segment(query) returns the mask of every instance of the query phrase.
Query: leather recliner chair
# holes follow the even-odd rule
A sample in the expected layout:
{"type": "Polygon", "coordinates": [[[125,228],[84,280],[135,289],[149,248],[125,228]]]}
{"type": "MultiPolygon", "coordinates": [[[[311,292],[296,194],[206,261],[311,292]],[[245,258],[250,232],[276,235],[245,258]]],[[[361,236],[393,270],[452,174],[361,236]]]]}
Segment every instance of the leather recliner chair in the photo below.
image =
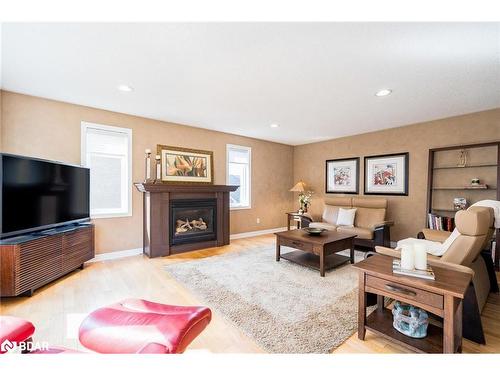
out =
{"type": "MultiPolygon", "coordinates": [[[[455,269],[472,274],[472,282],[468,289],[464,300],[463,321],[463,333],[464,337],[481,344],[485,343],[480,314],[485,304],[490,291],[498,292],[498,285],[491,258],[484,257],[480,254],[491,238],[494,218],[492,209],[485,207],[471,207],[466,211],[460,211],[456,213],[455,218],[456,227],[460,234],[453,242],[443,256],[439,257],[428,255],[428,264],[455,269]]],[[[427,240],[444,242],[451,232],[424,230],[423,234],[427,240]]],[[[377,246],[376,253],[400,258],[400,250],[377,246]]]]}

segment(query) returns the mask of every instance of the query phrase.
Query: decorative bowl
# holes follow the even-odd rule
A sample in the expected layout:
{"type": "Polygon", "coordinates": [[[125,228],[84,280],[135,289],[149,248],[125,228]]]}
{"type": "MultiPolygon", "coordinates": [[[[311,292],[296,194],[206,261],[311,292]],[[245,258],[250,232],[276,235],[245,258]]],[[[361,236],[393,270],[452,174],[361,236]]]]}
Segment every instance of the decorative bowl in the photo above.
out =
{"type": "Polygon", "coordinates": [[[326,231],[326,229],[321,228],[317,228],[307,227],[302,229],[310,235],[317,236],[318,236],[322,233],[326,231]]]}

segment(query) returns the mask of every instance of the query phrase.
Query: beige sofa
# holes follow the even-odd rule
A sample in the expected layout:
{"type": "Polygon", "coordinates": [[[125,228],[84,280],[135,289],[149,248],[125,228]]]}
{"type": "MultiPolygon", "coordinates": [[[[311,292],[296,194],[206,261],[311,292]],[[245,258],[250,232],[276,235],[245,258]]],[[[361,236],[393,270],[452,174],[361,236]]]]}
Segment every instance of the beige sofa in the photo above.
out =
{"type": "MultiPolygon", "coordinates": [[[[472,283],[467,292],[464,301],[463,333],[464,337],[479,343],[485,343],[480,314],[485,304],[490,291],[499,291],[491,256],[482,256],[481,251],[487,246],[494,230],[493,209],[484,207],[471,207],[466,211],[460,211],[456,213],[455,218],[456,227],[460,234],[453,242],[443,256],[439,257],[428,255],[428,262],[431,266],[434,264],[466,272],[472,275],[472,283]]],[[[426,239],[442,243],[451,233],[427,229],[423,231],[426,239]]],[[[400,257],[399,250],[382,247],[376,247],[377,253],[394,257],[400,257]]]]}
{"type": "Polygon", "coordinates": [[[357,234],[354,243],[357,247],[373,249],[376,245],[385,246],[390,246],[390,227],[394,223],[386,220],[387,200],[383,198],[343,197],[336,197],[334,198],[326,199],[321,221],[313,221],[309,223],[309,227],[321,228],[334,231],[357,234]],[[340,208],[356,208],[354,227],[339,226],[336,224],[340,208]]]}

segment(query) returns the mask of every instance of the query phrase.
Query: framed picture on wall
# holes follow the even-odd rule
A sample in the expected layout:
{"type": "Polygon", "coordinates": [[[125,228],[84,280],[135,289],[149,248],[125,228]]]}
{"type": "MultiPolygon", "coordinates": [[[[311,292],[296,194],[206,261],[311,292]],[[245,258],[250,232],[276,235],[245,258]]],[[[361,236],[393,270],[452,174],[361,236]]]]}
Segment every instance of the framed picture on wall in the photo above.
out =
{"type": "Polygon", "coordinates": [[[186,183],[213,184],[214,177],[213,170],[213,152],[201,150],[192,149],[161,145],[157,145],[157,152],[161,157],[161,178],[162,182],[173,183],[186,183]]]}
{"type": "Polygon", "coordinates": [[[395,154],[371,156],[364,158],[364,194],[383,195],[408,195],[409,163],[409,153],[402,153],[400,154],[395,154]]]}
{"type": "Polygon", "coordinates": [[[359,158],[348,158],[344,159],[326,160],[326,177],[325,192],[330,193],[359,194],[359,158]]]}

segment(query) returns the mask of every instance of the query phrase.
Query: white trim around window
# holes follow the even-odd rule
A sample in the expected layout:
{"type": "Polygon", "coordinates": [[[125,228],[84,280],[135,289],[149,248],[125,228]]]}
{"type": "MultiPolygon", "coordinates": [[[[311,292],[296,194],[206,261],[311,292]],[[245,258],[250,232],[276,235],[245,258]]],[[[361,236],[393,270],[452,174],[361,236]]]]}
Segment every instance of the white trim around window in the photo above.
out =
{"type": "Polygon", "coordinates": [[[238,205],[233,205],[230,201],[230,210],[234,210],[251,209],[252,186],[251,181],[252,171],[251,164],[252,156],[251,151],[251,147],[231,144],[226,144],[226,184],[231,185],[230,176],[230,151],[236,151],[243,152],[247,154],[247,162],[238,163],[236,162],[232,164],[239,164],[247,166],[246,171],[243,177],[244,179],[244,191],[247,196],[248,200],[248,204],[238,205]]]}
{"type": "MultiPolygon", "coordinates": [[[[122,203],[120,208],[109,208],[93,209],[91,204],[91,218],[107,218],[132,216],[132,129],[86,122],[82,121],[81,124],[81,165],[91,168],[91,177],[92,175],[92,169],[88,152],[87,139],[89,132],[103,132],[103,134],[126,137],[126,150],[120,153],[106,152],[99,152],[93,151],[93,155],[98,155],[104,158],[117,159],[123,160],[120,173],[123,177],[120,188],[121,189],[122,203]]],[[[92,194],[92,182],[91,185],[91,190],[90,194],[92,194]]]]}

